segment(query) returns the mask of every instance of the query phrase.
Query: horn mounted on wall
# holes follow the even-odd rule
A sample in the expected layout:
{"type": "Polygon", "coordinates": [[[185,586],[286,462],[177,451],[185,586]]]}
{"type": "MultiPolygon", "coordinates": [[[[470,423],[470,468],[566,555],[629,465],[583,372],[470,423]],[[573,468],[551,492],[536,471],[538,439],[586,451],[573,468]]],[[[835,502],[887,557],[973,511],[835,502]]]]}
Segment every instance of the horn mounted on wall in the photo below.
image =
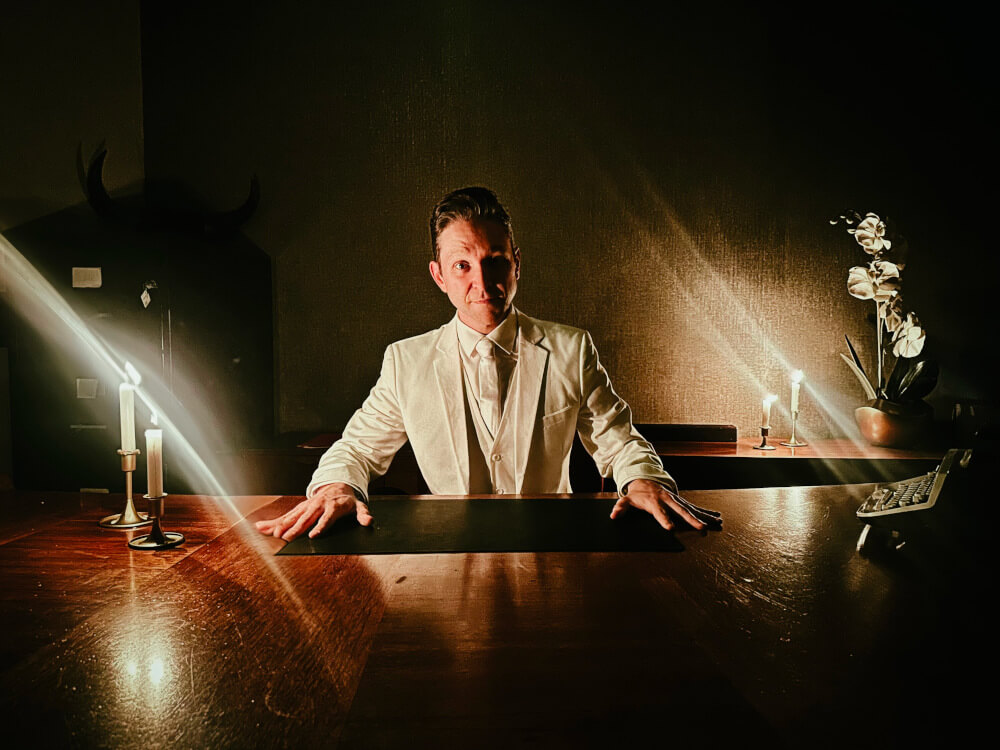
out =
{"type": "Polygon", "coordinates": [[[233,233],[252,216],[257,207],[260,197],[259,181],[255,174],[251,179],[249,195],[242,205],[234,210],[211,213],[188,210],[178,210],[155,204],[144,194],[139,208],[111,198],[103,184],[103,168],[107,155],[107,148],[100,147],[94,154],[85,175],[85,192],[88,203],[99,216],[140,229],[178,231],[195,234],[207,238],[219,238],[233,233]]]}

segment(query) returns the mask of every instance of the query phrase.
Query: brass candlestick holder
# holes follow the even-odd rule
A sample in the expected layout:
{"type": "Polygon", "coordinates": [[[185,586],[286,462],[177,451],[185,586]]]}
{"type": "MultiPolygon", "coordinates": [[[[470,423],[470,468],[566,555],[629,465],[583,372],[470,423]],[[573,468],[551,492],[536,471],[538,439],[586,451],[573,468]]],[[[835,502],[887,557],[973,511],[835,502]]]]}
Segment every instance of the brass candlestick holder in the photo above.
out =
{"type": "Polygon", "coordinates": [[[164,514],[164,499],[166,495],[153,496],[148,494],[143,497],[149,501],[149,516],[152,520],[152,527],[149,534],[137,537],[127,542],[130,548],[138,550],[155,550],[173,548],[183,543],[185,539],[183,534],[176,532],[162,532],[160,521],[164,514]]]}
{"type": "Polygon", "coordinates": [[[798,410],[792,412],[791,435],[788,441],[784,441],[780,443],[782,446],[793,447],[805,446],[808,442],[797,440],[795,433],[798,414],[798,410]]]}
{"type": "Polygon", "coordinates": [[[761,430],[762,441],[760,445],[753,446],[754,449],[761,450],[775,450],[775,446],[767,445],[767,437],[769,433],[769,427],[762,427],[761,430]]]}
{"type": "Polygon", "coordinates": [[[148,525],[152,523],[146,514],[140,514],[135,509],[132,494],[132,473],[136,470],[137,456],[141,452],[137,449],[129,451],[118,449],[118,453],[121,457],[121,464],[122,470],[125,474],[126,486],[126,504],[123,512],[105,517],[99,521],[99,525],[104,528],[125,529],[130,529],[148,525]]]}

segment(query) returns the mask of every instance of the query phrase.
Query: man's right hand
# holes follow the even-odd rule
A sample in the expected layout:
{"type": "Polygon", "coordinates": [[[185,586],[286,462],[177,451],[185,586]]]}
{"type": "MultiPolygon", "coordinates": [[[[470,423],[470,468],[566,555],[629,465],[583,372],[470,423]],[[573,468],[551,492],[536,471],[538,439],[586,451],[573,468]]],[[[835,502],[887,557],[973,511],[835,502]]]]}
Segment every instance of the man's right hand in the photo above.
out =
{"type": "Polygon", "coordinates": [[[261,533],[290,541],[298,537],[311,526],[308,536],[314,538],[324,531],[328,526],[340,518],[355,512],[359,525],[368,526],[373,520],[365,503],[358,499],[352,487],[343,483],[332,483],[319,488],[314,496],[301,502],[289,511],[278,518],[256,522],[256,527],[261,533]]]}

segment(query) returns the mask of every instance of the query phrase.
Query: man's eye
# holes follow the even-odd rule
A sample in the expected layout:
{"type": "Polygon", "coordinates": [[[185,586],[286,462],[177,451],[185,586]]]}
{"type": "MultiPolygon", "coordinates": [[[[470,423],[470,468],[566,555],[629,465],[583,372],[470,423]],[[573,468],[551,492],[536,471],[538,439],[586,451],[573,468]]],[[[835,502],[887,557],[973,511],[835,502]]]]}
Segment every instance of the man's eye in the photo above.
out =
{"type": "Polygon", "coordinates": [[[458,262],[454,264],[454,268],[457,270],[466,270],[468,267],[468,263],[464,262],[458,262]]]}

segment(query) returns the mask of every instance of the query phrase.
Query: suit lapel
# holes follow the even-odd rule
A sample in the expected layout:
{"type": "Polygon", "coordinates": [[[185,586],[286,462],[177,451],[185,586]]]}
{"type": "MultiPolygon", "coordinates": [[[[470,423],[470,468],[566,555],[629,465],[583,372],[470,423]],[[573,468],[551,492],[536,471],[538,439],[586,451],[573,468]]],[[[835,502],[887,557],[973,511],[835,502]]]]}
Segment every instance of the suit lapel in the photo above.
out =
{"type": "Polygon", "coordinates": [[[549,351],[538,344],[544,338],[544,334],[531,318],[519,313],[518,372],[515,428],[515,475],[518,493],[522,487],[534,431],[538,407],[549,351]]]}
{"type": "Polygon", "coordinates": [[[451,323],[443,327],[436,348],[434,367],[447,434],[450,441],[454,457],[455,465],[464,493],[468,493],[469,472],[468,445],[461,366],[457,345],[456,317],[451,323]]]}

